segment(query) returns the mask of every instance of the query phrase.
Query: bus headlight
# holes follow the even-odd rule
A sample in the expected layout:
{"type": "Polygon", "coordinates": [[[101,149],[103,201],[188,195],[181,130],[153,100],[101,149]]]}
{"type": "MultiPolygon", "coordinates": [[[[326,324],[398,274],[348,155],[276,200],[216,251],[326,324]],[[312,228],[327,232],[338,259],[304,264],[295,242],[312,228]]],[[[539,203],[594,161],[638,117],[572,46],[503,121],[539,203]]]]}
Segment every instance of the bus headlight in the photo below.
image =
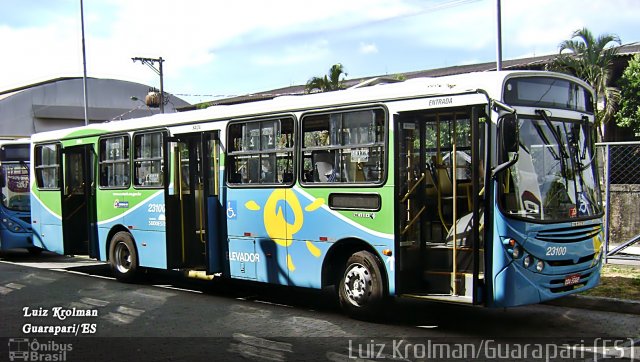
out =
{"type": "Polygon", "coordinates": [[[513,259],[517,259],[522,256],[522,247],[517,243],[515,239],[511,238],[509,239],[505,239],[503,242],[506,248],[507,248],[507,252],[511,255],[513,259]]]}
{"type": "Polygon", "coordinates": [[[536,270],[541,273],[544,268],[544,262],[542,260],[538,260],[536,264],[536,270]]]}
{"type": "Polygon", "coordinates": [[[10,219],[6,218],[2,218],[2,222],[8,230],[15,232],[24,232],[25,230],[17,223],[10,219]]]}
{"type": "Polygon", "coordinates": [[[531,265],[532,259],[532,257],[530,256],[526,256],[523,261],[523,264],[525,268],[527,268],[531,265]]]}
{"type": "Polygon", "coordinates": [[[519,258],[521,254],[521,250],[519,246],[517,245],[515,245],[512,250],[512,257],[515,259],[519,258]]]}

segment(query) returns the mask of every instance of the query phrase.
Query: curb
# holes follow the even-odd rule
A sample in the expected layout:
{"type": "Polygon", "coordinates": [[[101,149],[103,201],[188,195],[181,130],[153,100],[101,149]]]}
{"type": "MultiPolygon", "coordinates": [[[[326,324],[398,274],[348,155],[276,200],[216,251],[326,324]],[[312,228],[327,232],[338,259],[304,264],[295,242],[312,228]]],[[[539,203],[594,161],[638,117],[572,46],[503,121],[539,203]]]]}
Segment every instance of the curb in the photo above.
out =
{"type": "Polygon", "coordinates": [[[545,302],[542,304],[572,308],[580,308],[585,309],[619,313],[640,315],[640,301],[603,297],[598,297],[578,295],[571,295],[545,302]]]}

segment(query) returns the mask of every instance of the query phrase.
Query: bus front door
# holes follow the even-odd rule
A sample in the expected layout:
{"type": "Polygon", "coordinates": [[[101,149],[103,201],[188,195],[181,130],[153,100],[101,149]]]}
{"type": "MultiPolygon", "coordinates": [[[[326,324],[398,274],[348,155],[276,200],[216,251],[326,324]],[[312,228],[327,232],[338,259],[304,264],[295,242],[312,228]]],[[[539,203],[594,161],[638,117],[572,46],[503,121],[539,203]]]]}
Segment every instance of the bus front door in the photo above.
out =
{"type": "Polygon", "coordinates": [[[206,270],[209,274],[220,272],[222,261],[220,257],[217,218],[219,206],[218,198],[219,152],[219,144],[217,132],[205,132],[201,133],[182,134],[168,140],[167,149],[167,158],[169,166],[169,182],[166,189],[167,235],[167,257],[169,268],[206,270]]]}
{"type": "Polygon", "coordinates": [[[93,258],[99,258],[97,240],[95,179],[95,152],[92,145],[68,147],[64,149],[62,207],[62,226],[64,254],[83,255],[88,255],[93,258]]]}
{"type": "Polygon", "coordinates": [[[398,191],[397,236],[398,273],[396,282],[400,293],[432,299],[464,303],[479,303],[483,258],[481,227],[480,182],[483,172],[479,159],[481,133],[478,126],[479,107],[469,107],[463,109],[428,111],[417,111],[401,113],[397,122],[398,136],[396,143],[398,170],[396,181],[398,191]]]}

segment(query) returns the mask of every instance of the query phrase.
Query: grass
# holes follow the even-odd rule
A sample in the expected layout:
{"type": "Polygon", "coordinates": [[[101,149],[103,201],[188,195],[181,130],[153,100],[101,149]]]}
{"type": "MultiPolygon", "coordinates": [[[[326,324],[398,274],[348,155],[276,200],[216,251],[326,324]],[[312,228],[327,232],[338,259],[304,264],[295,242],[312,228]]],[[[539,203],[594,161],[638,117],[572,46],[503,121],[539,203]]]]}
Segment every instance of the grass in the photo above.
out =
{"type": "Polygon", "coordinates": [[[603,267],[600,284],[597,287],[583,293],[583,295],[624,299],[636,300],[640,301],[640,267],[636,266],[613,264],[605,264],[603,267]]]}

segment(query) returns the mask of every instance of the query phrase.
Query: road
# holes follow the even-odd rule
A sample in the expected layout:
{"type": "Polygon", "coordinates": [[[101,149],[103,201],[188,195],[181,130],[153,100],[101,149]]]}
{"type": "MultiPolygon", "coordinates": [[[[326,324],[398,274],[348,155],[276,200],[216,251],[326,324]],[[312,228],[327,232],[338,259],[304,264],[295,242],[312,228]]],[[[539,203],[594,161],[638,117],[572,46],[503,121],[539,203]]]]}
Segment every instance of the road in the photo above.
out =
{"type": "Polygon", "coordinates": [[[475,346],[465,351],[482,360],[502,355],[507,360],[515,360],[512,349],[530,343],[529,354],[540,344],[546,346],[545,355],[561,357],[560,352],[569,353],[564,343],[572,345],[575,360],[596,359],[604,352],[611,356],[634,353],[640,358],[639,347],[627,348],[640,340],[640,316],[621,313],[601,312],[544,305],[535,305],[504,310],[430,303],[416,300],[396,300],[378,321],[372,322],[354,320],[343,315],[330,293],[228,281],[210,282],[187,279],[176,273],[152,272],[135,285],[114,281],[107,265],[86,259],[44,254],[36,258],[24,253],[11,253],[0,257],[0,358],[5,358],[13,351],[28,348],[18,343],[25,340],[41,354],[63,354],[60,350],[69,346],[64,355],[64,360],[212,360],[327,360],[334,361],[390,359],[397,360],[418,360],[433,357],[433,353],[452,353],[465,346],[475,346]],[[444,344],[450,345],[447,350],[433,348],[444,344]]]}

